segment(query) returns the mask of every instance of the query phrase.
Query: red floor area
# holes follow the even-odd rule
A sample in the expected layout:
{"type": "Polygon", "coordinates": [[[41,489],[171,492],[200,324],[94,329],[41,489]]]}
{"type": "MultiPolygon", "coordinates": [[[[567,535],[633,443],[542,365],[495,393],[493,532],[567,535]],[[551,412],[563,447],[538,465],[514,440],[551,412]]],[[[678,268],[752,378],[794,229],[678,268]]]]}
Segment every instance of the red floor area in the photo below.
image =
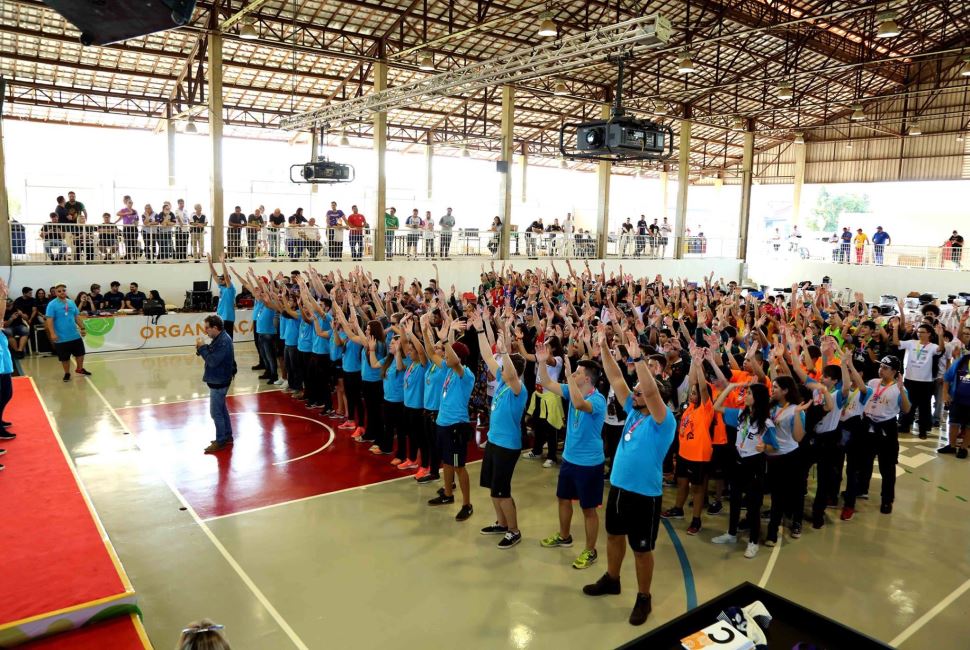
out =
{"type": "Polygon", "coordinates": [[[1,443],[8,453],[1,458],[6,468],[0,475],[0,490],[3,496],[3,551],[0,608],[0,625],[124,593],[126,588],[100,531],[29,379],[14,378],[14,398],[5,410],[5,419],[14,423],[10,430],[18,435],[17,439],[1,443]]]}
{"type": "MultiPolygon", "coordinates": [[[[319,411],[310,411],[281,391],[230,397],[228,403],[234,429],[235,443],[229,452],[207,456],[201,452],[215,435],[206,400],[123,409],[118,412],[137,437],[139,446],[158,460],[173,479],[176,487],[203,519],[383,481],[412,473],[399,471],[389,463],[394,456],[376,456],[368,452],[369,445],[355,443],[348,432],[337,429],[338,421],[326,419],[319,411]],[[327,447],[332,431],[334,439],[327,447]]],[[[471,443],[469,459],[481,459],[481,451],[471,443]]]]}
{"type": "Polygon", "coordinates": [[[93,625],[18,646],[20,650],[140,650],[151,648],[143,629],[139,630],[139,626],[134,616],[120,616],[93,625]]]}

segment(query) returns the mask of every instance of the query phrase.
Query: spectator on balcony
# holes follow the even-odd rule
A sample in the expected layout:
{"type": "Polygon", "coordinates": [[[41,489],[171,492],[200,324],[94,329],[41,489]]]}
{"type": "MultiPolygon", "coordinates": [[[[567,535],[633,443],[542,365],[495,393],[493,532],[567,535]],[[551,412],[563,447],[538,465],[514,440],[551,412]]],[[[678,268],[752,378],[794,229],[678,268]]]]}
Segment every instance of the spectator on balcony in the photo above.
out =
{"type": "Polygon", "coordinates": [[[280,231],[284,226],[286,219],[279,207],[275,208],[272,214],[269,216],[267,226],[267,243],[268,253],[271,258],[277,258],[280,252],[280,231]]]}
{"type": "Polygon", "coordinates": [[[649,225],[648,230],[650,249],[650,258],[656,258],[660,249],[661,232],[657,217],[653,219],[653,223],[649,225]]]}
{"type": "Polygon", "coordinates": [[[265,222],[261,207],[257,207],[252,214],[248,216],[246,228],[247,251],[250,261],[254,261],[259,255],[259,245],[260,233],[264,226],[265,222]]]}
{"type": "Polygon", "coordinates": [[[431,211],[427,211],[423,223],[423,230],[422,234],[424,242],[425,257],[430,259],[435,256],[434,235],[434,222],[431,211]]]}
{"type": "Polygon", "coordinates": [[[627,250],[631,241],[634,228],[631,218],[627,217],[625,222],[621,224],[619,235],[619,244],[621,257],[625,258],[627,254],[627,250]]]}
{"type": "Polygon", "coordinates": [[[546,230],[548,242],[548,254],[551,256],[558,256],[559,252],[559,248],[563,230],[559,222],[558,218],[554,218],[554,222],[547,227],[546,230]]]}
{"type": "Polygon", "coordinates": [[[288,219],[288,226],[286,236],[286,246],[290,259],[295,260],[302,256],[304,248],[304,243],[299,231],[307,222],[306,218],[303,214],[303,208],[299,207],[288,219]]]}
{"type": "Polygon", "coordinates": [[[70,211],[73,208],[77,217],[84,216],[86,219],[88,216],[84,203],[77,200],[76,195],[74,191],[68,191],[68,199],[65,203],[65,207],[70,211]]]}
{"type": "Polygon", "coordinates": [[[162,260],[167,261],[174,259],[174,252],[173,239],[175,227],[175,216],[172,210],[170,202],[165,201],[157,219],[158,223],[158,230],[156,236],[158,239],[159,255],[162,260]]]}
{"type": "Polygon", "coordinates": [[[190,234],[190,219],[185,207],[185,201],[181,198],[177,200],[177,207],[173,212],[175,219],[175,259],[182,261],[187,260],[187,253],[190,234]]]}
{"type": "Polygon", "coordinates": [[[242,256],[242,247],[241,243],[242,231],[247,225],[247,220],[246,216],[241,210],[241,206],[236,205],[233,212],[228,217],[227,241],[226,246],[229,259],[235,259],[242,256]]]}
{"type": "Polygon", "coordinates": [[[877,226],[876,231],[872,237],[873,248],[875,264],[882,266],[885,247],[891,244],[891,238],[889,234],[883,230],[882,226],[877,226]]]}
{"type": "Polygon", "coordinates": [[[65,255],[65,259],[79,259],[76,240],[78,231],[77,226],[77,214],[75,209],[72,207],[68,209],[68,215],[62,226],[63,238],[65,242],[66,246],[70,253],[65,255]]]}
{"type": "Polygon", "coordinates": [[[856,265],[863,263],[865,247],[869,242],[869,238],[864,232],[862,228],[858,228],[853,240],[855,248],[856,265]]]}
{"type": "Polygon", "coordinates": [[[118,258],[119,252],[119,232],[117,227],[111,223],[111,215],[107,212],[102,215],[103,222],[97,226],[97,237],[98,241],[97,248],[101,259],[105,261],[114,261],[118,258]]]}
{"type": "Polygon", "coordinates": [[[417,259],[418,249],[418,243],[421,237],[421,229],[423,225],[423,221],[419,215],[418,209],[413,209],[411,215],[405,220],[405,225],[408,229],[406,241],[407,255],[408,259],[417,259]]]}
{"type": "Polygon", "coordinates": [[[396,231],[399,227],[399,220],[396,215],[396,207],[390,207],[388,212],[384,215],[385,223],[385,256],[386,260],[392,260],[394,252],[394,240],[396,231]]]}
{"type": "Polygon", "coordinates": [[[131,196],[125,195],[123,199],[124,206],[116,213],[117,219],[113,222],[116,224],[120,221],[122,224],[122,236],[125,246],[124,260],[129,261],[136,259],[141,256],[138,238],[138,227],[139,215],[133,208],[133,202],[131,196]]]}
{"type": "MultiPolygon", "coordinates": [[[[75,259],[78,261],[94,261],[95,257],[96,239],[96,227],[88,224],[86,215],[82,214],[77,217],[75,237],[75,259]]],[[[73,212],[74,208],[68,209],[73,212]]]]}
{"type": "Polygon", "coordinates": [[[55,211],[50,214],[50,222],[41,227],[40,236],[44,243],[43,245],[45,253],[51,261],[63,261],[66,256],[66,244],[63,237],[62,226],[55,211]]]}
{"type": "MultiPolygon", "coordinates": [[[[497,255],[500,247],[501,240],[502,222],[499,216],[495,216],[490,226],[489,230],[492,234],[487,245],[488,248],[492,255],[497,255]]],[[[518,240],[516,240],[516,246],[518,246],[518,240]]]]}
{"type": "Polygon", "coordinates": [[[157,259],[159,250],[156,233],[157,231],[157,216],[150,204],[146,204],[141,218],[142,224],[142,234],[145,250],[145,259],[152,263],[157,259]]]}
{"type": "Polygon", "coordinates": [[[537,240],[541,238],[545,230],[545,228],[541,217],[539,217],[531,223],[526,233],[527,255],[530,259],[538,259],[537,254],[537,240]]]}
{"type": "Polygon", "coordinates": [[[344,212],[338,208],[336,202],[331,202],[330,207],[326,214],[327,226],[328,248],[330,261],[338,261],[342,260],[343,248],[343,231],[347,226],[344,212]]]}
{"type": "Polygon", "coordinates": [[[57,222],[63,224],[68,223],[68,212],[64,196],[59,196],[55,198],[57,204],[54,211],[57,217],[57,222]]]}
{"type": "Polygon", "coordinates": [[[634,256],[640,258],[645,248],[648,236],[649,228],[645,215],[641,214],[636,226],[637,233],[634,256]]]}
{"type": "Polygon", "coordinates": [[[667,217],[663,217],[662,223],[660,225],[660,234],[661,232],[660,244],[661,250],[660,254],[661,258],[665,257],[665,251],[673,231],[672,225],[669,222],[667,217]]]}
{"type": "Polygon", "coordinates": [[[306,250],[311,261],[318,261],[322,247],[320,230],[317,226],[314,218],[311,217],[308,222],[300,231],[301,236],[306,250]]]}
{"type": "Polygon", "coordinates": [[[446,210],[446,214],[439,219],[439,225],[441,228],[441,238],[440,251],[442,259],[449,259],[450,251],[450,247],[452,239],[452,231],[456,223],[452,208],[448,207],[446,210]]]}
{"type": "Polygon", "coordinates": [[[839,263],[850,264],[850,254],[851,244],[853,237],[849,227],[843,227],[843,230],[839,238],[839,263]]]}
{"type": "Polygon", "coordinates": [[[961,259],[962,249],[964,242],[964,238],[960,235],[959,235],[957,230],[953,230],[952,234],[949,240],[951,249],[950,256],[955,268],[961,268],[961,259]]]}
{"type": "Polygon", "coordinates": [[[349,234],[349,242],[353,262],[362,260],[364,234],[364,229],[369,228],[364,215],[360,214],[356,205],[353,205],[351,214],[347,216],[346,221],[350,229],[349,234]]]}
{"type": "Polygon", "coordinates": [[[198,203],[194,205],[194,211],[190,218],[191,250],[192,257],[198,262],[205,255],[204,236],[207,218],[202,212],[202,206],[198,203]]]}

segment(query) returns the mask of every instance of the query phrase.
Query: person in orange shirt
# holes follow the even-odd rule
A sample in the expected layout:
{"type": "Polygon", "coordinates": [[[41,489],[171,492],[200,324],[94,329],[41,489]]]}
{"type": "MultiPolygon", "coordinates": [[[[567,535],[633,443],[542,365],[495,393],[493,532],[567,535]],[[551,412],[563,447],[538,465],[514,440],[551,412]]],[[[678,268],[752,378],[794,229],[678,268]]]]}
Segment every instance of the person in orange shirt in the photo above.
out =
{"type": "Polygon", "coordinates": [[[679,447],[676,462],[677,495],[675,505],[660,515],[667,519],[684,519],[684,508],[689,490],[693,497],[692,519],[687,531],[688,535],[696,535],[701,529],[701,514],[705,499],[707,469],[713,453],[712,424],[715,414],[708,387],[703,372],[704,348],[695,347],[691,352],[692,360],[688,375],[690,386],[687,408],[681,417],[678,433],[679,447]]]}

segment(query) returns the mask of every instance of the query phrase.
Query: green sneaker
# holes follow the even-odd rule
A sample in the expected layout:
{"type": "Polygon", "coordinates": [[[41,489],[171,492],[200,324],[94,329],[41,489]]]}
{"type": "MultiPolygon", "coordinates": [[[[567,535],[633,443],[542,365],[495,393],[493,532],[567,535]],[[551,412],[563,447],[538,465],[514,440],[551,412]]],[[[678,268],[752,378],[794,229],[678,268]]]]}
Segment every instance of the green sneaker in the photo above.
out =
{"type": "Polygon", "coordinates": [[[586,569],[596,562],[598,556],[596,550],[589,550],[587,549],[582,552],[578,558],[574,561],[572,565],[574,569],[586,569]]]}
{"type": "Polygon", "coordinates": [[[565,538],[564,538],[557,532],[557,533],[540,541],[540,545],[545,548],[566,547],[570,547],[574,544],[571,535],[565,538]]]}

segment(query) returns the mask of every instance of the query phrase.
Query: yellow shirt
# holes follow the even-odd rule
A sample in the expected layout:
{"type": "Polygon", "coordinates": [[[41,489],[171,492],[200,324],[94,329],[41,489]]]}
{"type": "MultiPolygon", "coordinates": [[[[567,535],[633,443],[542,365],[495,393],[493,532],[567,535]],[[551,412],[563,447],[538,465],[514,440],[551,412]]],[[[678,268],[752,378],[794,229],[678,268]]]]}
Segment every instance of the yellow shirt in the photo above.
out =
{"type": "Polygon", "coordinates": [[[869,240],[866,234],[862,233],[859,233],[854,236],[855,247],[860,249],[865,247],[869,240]]]}

